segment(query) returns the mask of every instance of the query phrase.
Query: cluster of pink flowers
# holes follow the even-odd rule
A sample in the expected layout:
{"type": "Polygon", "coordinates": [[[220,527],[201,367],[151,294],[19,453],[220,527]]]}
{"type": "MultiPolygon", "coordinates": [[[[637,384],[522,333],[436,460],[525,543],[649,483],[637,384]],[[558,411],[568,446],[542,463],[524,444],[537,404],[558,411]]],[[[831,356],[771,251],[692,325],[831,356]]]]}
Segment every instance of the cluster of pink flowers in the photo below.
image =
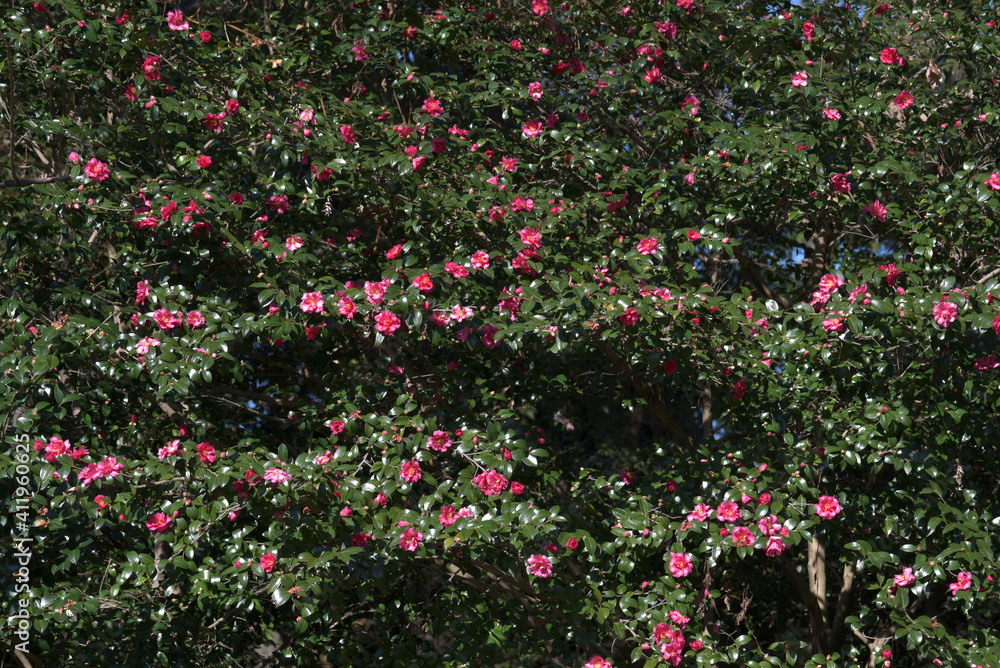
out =
{"type": "Polygon", "coordinates": [[[123,464],[118,462],[116,457],[107,457],[100,462],[89,464],[83,468],[79,474],[79,482],[81,486],[85,486],[98,479],[112,479],[122,474],[124,468],[123,464]]]}
{"type": "Polygon", "coordinates": [[[450,527],[460,518],[468,518],[475,517],[475,513],[471,507],[464,507],[458,510],[451,505],[443,506],[439,514],[439,522],[445,527],[450,527]]]}
{"type": "Polygon", "coordinates": [[[61,439],[56,436],[51,436],[48,445],[41,441],[35,441],[35,447],[36,451],[40,451],[44,448],[43,456],[48,462],[53,463],[59,456],[66,455],[70,456],[75,462],[90,453],[86,448],[80,447],[72,449],[69,441],[61,439]]]}
{"type": "Polygon", "coordinates": [[[486,496],[502,494],[508,488],[508,481],[506,477],[494,469],[490,469],[474,477],[473,481],[486,496]]]}
{"type": "Polygon", "coordinates": [[[827,303],[831,297],[844,283],[843,278],[834,274],[826,274],[820,280],[819,287],[813,294],[810,303],[814,308],[827,303]]]}

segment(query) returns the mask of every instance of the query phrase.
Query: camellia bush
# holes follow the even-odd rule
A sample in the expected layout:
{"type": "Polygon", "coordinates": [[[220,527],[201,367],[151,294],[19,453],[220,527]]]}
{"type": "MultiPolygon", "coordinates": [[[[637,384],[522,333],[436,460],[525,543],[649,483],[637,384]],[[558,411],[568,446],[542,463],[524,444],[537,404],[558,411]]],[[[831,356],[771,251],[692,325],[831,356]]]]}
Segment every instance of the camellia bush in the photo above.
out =
{"type": "Polygon", "coordinates": [[[901,0],[879,3],[647,0],[356,1],[14,2],[0,14],[0,386],[5,665],[62,666],[854,666],[1000,666],[1000,417],[1000,117],[1000,50],[993,2],[901,0]]]}

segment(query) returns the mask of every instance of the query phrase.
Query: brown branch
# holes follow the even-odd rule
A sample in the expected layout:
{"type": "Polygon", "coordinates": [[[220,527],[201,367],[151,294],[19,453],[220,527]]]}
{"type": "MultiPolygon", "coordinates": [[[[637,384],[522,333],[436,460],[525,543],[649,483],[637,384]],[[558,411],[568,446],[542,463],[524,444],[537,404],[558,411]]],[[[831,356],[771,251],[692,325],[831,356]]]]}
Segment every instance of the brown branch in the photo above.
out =
{"type": "Polygon", "coordinates": [[[627,379],[640,397],[644,399],[651,408],[658,419],[668,430],[677,442],[692,454],[696,452],[695,443],[687,433],[671,416],[667,407],[660,398],[656,396],[634,368],[623,360],[600,336],[595,330],[593,338],[596,346],[608,359],[617,372],[627,379]]]}
{"type": "Polygon", "coordinates": [[[830,631],[830,648],[835,649],[841,644],[844,633],[844,626],[854,581],[855,571],[855,567],[853,563],[848,563],[844,565],[842,586],[840,590],[833,622],[830,631]]]}
{"type": "Polygon", "coordinates": [[[783,572],[807,608],[812,638],[812,653],[825,653],[825,626],[822,621],[819,608],[810,588],[792,564],[787,553],[783,553],[777,559],[783,572]]]}
{"type": "Polygon", "coordinates": [[[266,403],[285,408],[299,408],[310,404],[293,399],[284,399],[268,395],[263,393],[244,390],[218,385],[201,383],[198,387],[210,396],[229,395],[246,398],[261,403],[266,403]]]}
{"type": "Polygon", "coordinates": [[[763,281],[752,262],[746,258],[738,246],[733,247],[734,254],[742,269],[746,271],[754,285],[763,293],[766,298],[775,300],[782,308],[786,309],[791,308],[792,303],[788,298],[783,295],[773,293],[767,285],[763,281]]]}
{"type": "Polygon", "coordinates": [[[22,187],[30,185],[39,185],[58,182],[66,182],[70,181],[72,177],[68,176],[48,177],[21,179],[13,179],[0,181],[0,187],[4,188],[17,187],[22,187]]]}

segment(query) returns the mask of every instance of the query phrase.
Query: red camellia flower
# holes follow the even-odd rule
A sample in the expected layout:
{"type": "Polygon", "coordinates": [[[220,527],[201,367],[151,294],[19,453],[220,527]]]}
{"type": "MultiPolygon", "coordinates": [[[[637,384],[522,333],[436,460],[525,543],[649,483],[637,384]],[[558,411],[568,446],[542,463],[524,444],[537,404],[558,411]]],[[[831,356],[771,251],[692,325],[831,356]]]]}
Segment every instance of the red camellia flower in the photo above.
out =
{"type": "Polygon", "coordinates": [[[693,229],[690,229],[687,234],[687,238],[692,242],[695,243],[699,241],[701,237],[701,233],[693,229]]]}
{"type": "Polygon", "coordinates": [[[163,513],[159,512],[150,517],[146,524],[147,528],[154,534],[161,534],[168,531],[173,522],[173,518],[167,516],[163,513]]]}
{"type": "Polygon", "coordinates": [[[206,442],[198,443],[197,450],[201,461],[206,464],[211,464],[215,462],[216,456],[216,452],[214,446],[206,442]]]}
{"type": "Polygon", "coordinates": [[[880,59],[882,63],[889,65],[894,65],[898,63],[900,59],[899,55],[896,49],[892,47],[887,47],[881,52],[880,59]]]}
{"type": "Polygon", "coordinates": [[[211,41],[212,37],[211,33],[207,31],[202,31],[199,35],[200,40],[204,43],[208,43],[211,41]]]}
{"type": "Polygon", "coordinates": [[[197,158],[197,163],[199,167],[203,169],[208,168],[212,164],[212,160],[210,156],[202,155],[197,158]]]}
{"type": "Polygon", "coordinates": [[[275,553],[268,552],[263,555],[260,559],[260,564],[263,569],[266,573],[271,573],[276,565],[277,559],[275,553]]]}
{"type": "Polygon", "coordinates": [[[905,109],[909,107],[913,104],[914,100],[913,95],[909,92],[904,90],[895,97],[894,103],[901,109],[905,109]]]}

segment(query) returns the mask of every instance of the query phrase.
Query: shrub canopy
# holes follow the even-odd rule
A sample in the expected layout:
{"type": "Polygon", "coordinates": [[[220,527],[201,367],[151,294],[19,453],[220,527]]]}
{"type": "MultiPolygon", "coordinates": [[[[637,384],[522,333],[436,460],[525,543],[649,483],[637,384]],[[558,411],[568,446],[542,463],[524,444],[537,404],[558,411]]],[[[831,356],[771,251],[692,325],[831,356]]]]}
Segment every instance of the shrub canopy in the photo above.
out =
{"type": "Polygon", "coordinates": [[[15,616],[26,600],[29,630],[10,618],[7,647],[55,665],[392,665],[998,666],[998,425],[1000,62],[993,2],[786,3],[701,1],[330,2],[286,1],[97,4],[71,0],[6,8],[0,18],[0,165],[0,413],[2,420],[6,607],[15,616]],[[27,593],[17,551],[31,549],[27,593]]]}

